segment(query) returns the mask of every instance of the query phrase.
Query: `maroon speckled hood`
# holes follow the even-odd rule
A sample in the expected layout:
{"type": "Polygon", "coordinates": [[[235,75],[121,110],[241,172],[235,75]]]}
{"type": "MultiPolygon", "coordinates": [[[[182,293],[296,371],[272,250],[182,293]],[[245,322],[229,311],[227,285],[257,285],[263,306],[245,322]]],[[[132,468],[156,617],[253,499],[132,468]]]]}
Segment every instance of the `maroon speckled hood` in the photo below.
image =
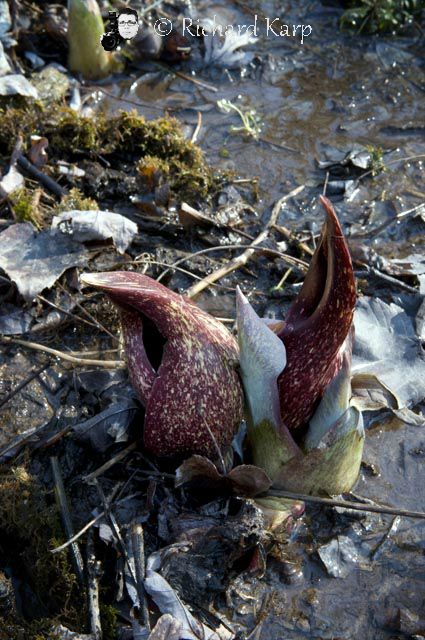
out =
{"type": "Polygon", "coordinates": [[[238,358],[238,348],[236,340],[220,322],[200,309],[188,299],[171,291],[148,276],[130,272],[83,274],[82,281],[105,291],[119,308],[129,371],[132,383],[145,409],[144,442],[147,449],[159,456],[198,453],[217,458],[217,446],[222,448],[230,444],[243,415],[243,391],[236,369],[238,358]],[[159,362],[154,363],[150,347],[158,346],[159,362]],[[158,341],[158,345],[145,344],[144,340],[158,341]],[[153,325],[156,336],[151,331],[153,325]]]}
{"type": "Polygon", "coordinates": [[[326,219],[319,243],[314,254],[307,274],[300,292],[290,309],[283,325],[277,333],[284,343],[286,350],[287,364],[278,381],[282,422],[290,429],[294,429],[306,423],[312,415],[318,400],[341,367],[341,358],[339,352],[351,327],[356,299],[356,290],[351,258],[340,224],[330,201],[324,197],[320,197],[326,211],[326,219]]]}

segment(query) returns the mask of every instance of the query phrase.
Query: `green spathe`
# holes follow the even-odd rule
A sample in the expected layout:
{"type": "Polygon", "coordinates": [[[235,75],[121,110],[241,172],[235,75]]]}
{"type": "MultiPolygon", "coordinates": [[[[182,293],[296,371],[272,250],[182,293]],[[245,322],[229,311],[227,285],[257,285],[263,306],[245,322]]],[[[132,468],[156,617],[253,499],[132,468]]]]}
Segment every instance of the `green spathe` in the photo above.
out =
{"type": "Polygon", "coordinates": [[[97,0],[68,0],[68,24],[67,37],[69,46],[68,63],[70,71],[81,74],[84,79],[91,80],[101,79],[118,70],[119,66],[113,55],[103,49],[100,40],[104,32],[104,26],[97,0]]]}
{"type": "Polygon", "coordinates": [[[254,464],[264,469],[276,488],[307,494],[326,494],[333,495],[349,491],[356,481],[359,471],[363,449],[364,435],[362,416],[356,408],[349,406],[350,392],[350,373],[351,335],[342,347],[342,366],[338,374],[326,390],[309,426],[306,436],[300,446],[295,443],[290,432],[283,425],[278,411],[279,401],[277,379],[286,364],[282,349],[277,346],[277,337],[255,313],[244,296],[238,290],[237,297],[237,316],[241,371],[248,407],[248,433],[254,464]]]}

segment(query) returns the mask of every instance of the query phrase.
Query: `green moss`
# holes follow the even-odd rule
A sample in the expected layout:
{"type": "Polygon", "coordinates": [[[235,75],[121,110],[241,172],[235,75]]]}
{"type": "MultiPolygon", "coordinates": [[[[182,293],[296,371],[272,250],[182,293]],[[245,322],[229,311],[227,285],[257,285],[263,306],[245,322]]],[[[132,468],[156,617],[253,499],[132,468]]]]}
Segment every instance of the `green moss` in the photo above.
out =
{"type": "Polygon", "coordinates": [[[206,198],[212,188],[214,183],[212,174],[202,161],[202,156],[199,156],[195,161],[188,163],[174,156],[170,155],[169,159],[165,159],[158,156],[146,155],[138,162],[137,167],[140,175],[145,178],[153,174],[160,174],[160,178],[161,182],[169,182],[170,187],[173,192],[178,194],[182,200],[190,200],[197,197],[206,198]]]}
{"type": "Polygon", "coordinates": [[[37,134],[49,140],[49,158],[72,160],[80,159],[82,155],[95,159],[100,155],[107,158],[113,168],[121,168],[122,163],[135,165],[147,158],[154,159],[169,178],[171,187],[176,198],[193,200],[197,198],[203,198],[222,182],[221,177],[215,176],[206,162],[202,151],[195,145],[184,138],[178,121],[173,118],[160,118],[149,121],[135,112],[122,112],[118,115],[109,118],[102,114],[98,114],[93,118],[81,116],[69,108],[59,105],[44,107],[37,105],[37,107],[17,109],[11,108],[0,110],[0,154],[7,162],[17,136],[21,135],[28,146],[31,134],[37,134]]]}
{"type": "Polygon", "coordinates": [[[43,123],[44,133],[49,140],[49,145],[53,152],[57,153],[70,155],[83,152],[90,152],[97,153],[103,150],[102,145],[104,134],[105,119],[103,116],[94,118],[85,117],[78,114],[70,108],[55,108],[48,113],[43,123]]]}
{"type": "Polygon", "coordinates": [[[24,467],[19,467],[5,470],[0,477],[0,538],[5,541],[10,551],[9,562],[13,569],[22,575],[23,580],[28,583],[40,602],[40,610],[48,611],[51,616],[60,616],[61,623],[80,628],[85,624],[85,599],[72,568],[67,551],[54,555],[49,550],[64,541],[59,515],[54,504],[49,504],[45,492],[35,478],[28,474],[24,467]]]}
{"type": "Polygon", "coordinates": [[[13,192],[9,197],[9,200],[11,204],[17,221],[20,222],[30,222],[39,229],[42,226],[43,218],[39,208],[39,201],[41,193],[40,189],[31,190],[25,187],[23,187],[13,192]]]}
{"type": "Polygon", "coordinates": [[[110,605],[100,604],[100,612],[101,624],[103,635],[103,640],[116,640],[117,632],[117,624],[118,612],[116,608],[110,605]]]}
{"type": "Polygon", "coordinates": [[[92,210],[99,210],[99,204],[92,198],[85,197],[83,193],[77,188],[72,188],[66,196],[64,196],[59,204],[54,207],[53,215],[57,215],[62,212],[66,211],[75,210],[85,211],[92,210]]]}

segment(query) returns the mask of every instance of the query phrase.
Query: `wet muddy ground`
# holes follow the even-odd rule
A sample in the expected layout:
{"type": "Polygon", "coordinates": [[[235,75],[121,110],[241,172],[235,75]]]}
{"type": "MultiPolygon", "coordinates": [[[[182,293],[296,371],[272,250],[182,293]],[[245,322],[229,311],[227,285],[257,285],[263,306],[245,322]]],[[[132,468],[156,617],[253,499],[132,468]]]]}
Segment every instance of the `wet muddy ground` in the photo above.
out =
{"type": "MultiPolygon", "coordinates": [[[[176,66],[141,61],[113,80],[82,86],[83,114],[105,113],[108,117],[131,108],[150,119],[170,113],[178,119],[188,140],[194,135],[215,175],[230,171],[230,182],[206,199],[197,195],[184,199],[222,225],[181,225],[177,195],[166,206],[150,194],[140,204],[133,169],[118,153],[111,160],[73,152],[68,159],[86,170],[85,178],[59,180],[63,187],[77,186],[85,196],[96,198],[101,208],[124,214],[138,224],[138,235],[124,256],[108,245],[86,257],[91,271],[117,268],[145,253],[146,261],[134,267],[156,277],[178,259],[185,270],[166,274],[164,283],[180,292],[224,264],[243,249],[219,249],[192,258],[193,253],[216,246],[245,245],[264,228],[274,202],[300,184],[305,188],[285,204],[265,246],[308,262],[311,257],[297,247],[300,240],[313,250],[323,219],[317,196],[324,191],[333,201],[344,227],[357,269],[359,293],[399,304],[415,319],[424,292],[423,269],[411,263],[400,271],[389,261],[423,253],[425,209],[425,77],[423,32],[414,29],[397,37],[350,35],[339,30],[340,9],[317,2],[264,2],[197,4],[198,17],[216,16],[226,24],[250,24],[256,14],[261,21],[281,14],[287,24],[311,24],[312,34],[301,44],[298,38],[280,38],[263,32],[249,48],[255,54],[249,64],[231,69],[203,66],[199,53],[176,66]],[[229,130],[241,124],[239,115],[222,113],[216,102],[225,99],[256,114],[261,127],[258,139],[229,130]],[[298,233],[295,243],[279,227],[298,233]],[[111,170],[108,180],[94,179],[102,172],[111,170]],[[358,155],[368,156],[365,168],[358,155]],[[350,151],[355,161],[345,160],[350,151]]],[[[242,638],[281,640],[355,638],[378,639],[425,637],[425,521],[390,515],[363,515],[309,505],[286,542],[273,547],[267,561],[238,575],[238,560],[204,605],[242,638]]],[[[5,475],[24,464],[48,490],[47,503],[53,503],[53,482],[49,458],[59,457],[76,531],[92,518],[95,506],[102,511],[101,494],[111,501],[130,496],[122,513],[116,514],[121,527],[136,514],[155,513],[146,523],[146,554],[180,539],[170,524],[177,513],[182,520],[197,507],[185,493],[174,492],[167,464],[148,460],[139,448],[100,476],[101,490],[82,481],[137,437],[137,413],[125,374],[86,371],[15,345],[1,345],[1,420],[0,453],[5,475]],[[133,419],[126,422],[123,437],[104,445],[71,435],[71,427],[118,401],[127,402],[123,410],[133,419]],[[32,429],[38,432],[21,447],[14,438],[32,429]],[[36,375],[20,392],[12,392],[33,371],[36,375]]],[[[353,494],[385,505],[425,512],[423,404],[414,406],[417,421],[411,415],[403,421],[387,411],[366,413],[367,433],[361,474],[353,494]]],[[[84,357],[118,359],[117,317],[101,295],[79,292],[73,270],[46,296],[70,317],[39,300],[34,305],[8,294],[4,300],[22,308],[31,316],[26,339],[84,357]],[[100,329],[77,321],[73,315],[103,325],[100,329]],[[79,302],[93,315],[80,316],[79,302]]],[[[305,270],[280,257],[260,253],[244,267],[202,292],[196,303],[233,326],[235,284],[241,285],[259,314],[279,317],[297,292],[305,270]],[[276,287],[291,266],[285,285],[276,287]]],[[[2,571],[14,580],[18,610],[29,619],[39,616],[40,581],[15,558],[22,553],[23,538],[14,550],[9,531],[3,523],[0,544],[2,571]]],[[[115,565],[108,522],[98,550],[104,573],[103,595],[108,606],[116,604],[115,576],[125,583],[125,570],[115,565]]],[[[181,574],[171,567],[169,575],[196,616],[200,617],[201,570],[181,574]]],[[[199,508],[204,517],[222,517],[223,499],[208,510],[203,499],[199,508]]],[[[73,609],[60,619],[71,627],[84,630],[73,609]]],[[[57,615],[57,611],[44,601],[41,616],[57,615]]],[[[53,547],[67,538],[58,532],[50,536],[53,547]]],[[[119,625],[123,626],[127,609],[120,605],[119,625]]],[[[11,223],[5,211],[2,230],[11,223]]],[[[212,547],[210,553],[225,553],[212,547]]]]}

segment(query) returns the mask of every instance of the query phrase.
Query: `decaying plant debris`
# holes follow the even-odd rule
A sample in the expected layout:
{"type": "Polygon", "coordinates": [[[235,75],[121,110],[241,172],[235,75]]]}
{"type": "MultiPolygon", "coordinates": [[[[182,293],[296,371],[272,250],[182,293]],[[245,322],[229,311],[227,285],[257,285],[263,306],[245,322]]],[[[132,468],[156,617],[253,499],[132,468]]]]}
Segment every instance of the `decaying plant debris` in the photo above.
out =
{"type": "MultiPolygon", "coordinates": [[[[178,33],[187,10],[184,2],[140,4],[145,26],[135,43],[121,47],[114,66],[119,74],[94,84],[68,72],[67,3],[0,3],[0,640],[124,640],[340,637],[415,638],[423,637],[423,500],[424,302],[425,270],[422,252],[424,217],[422,120],[424,76],[420,55],[420,7],[413,1],[402,15],[392,3],[350,3],[313,2],[311,8],[284,2],[279,8],[281,20],[313,24],[313,37],[301,47],[299,42],[219,36],[182,39],[178,33]],[[117,311],[100,292],[79,283],[81,272],[127,271],[145,274],[191,299],[234,330],[236,285],[240,287],[260,316],[280,320],[298,293],[319,238],[321,219],[316,201],[322,192],[334,201],[353,260],[360,298],[356,310],[352,384],[355,407],[365,415],[366,443],[358,485],[334,504],[270,489],[270,478],[251,462],[243,423],[231,446],[212,461],[200,456],[158,459],[144,448],[141,427],[146,417],[128,378],[117,311]],[[338,34],[338,24],[355,20],[357,31],[392,30],[394,15],[404,39],[338,34]],[[152,25],[164,16],[175,25],[170,36],[158,41],[152,25]]],[[[260,8],[237,2],[216,7],[222,23],[247,23],[257,11],[260,23],[277,11],[268,0],[260,8]]],[[[212,18],[208,4],[198,1],[194,9],[208,25],[212,18]]]]}

